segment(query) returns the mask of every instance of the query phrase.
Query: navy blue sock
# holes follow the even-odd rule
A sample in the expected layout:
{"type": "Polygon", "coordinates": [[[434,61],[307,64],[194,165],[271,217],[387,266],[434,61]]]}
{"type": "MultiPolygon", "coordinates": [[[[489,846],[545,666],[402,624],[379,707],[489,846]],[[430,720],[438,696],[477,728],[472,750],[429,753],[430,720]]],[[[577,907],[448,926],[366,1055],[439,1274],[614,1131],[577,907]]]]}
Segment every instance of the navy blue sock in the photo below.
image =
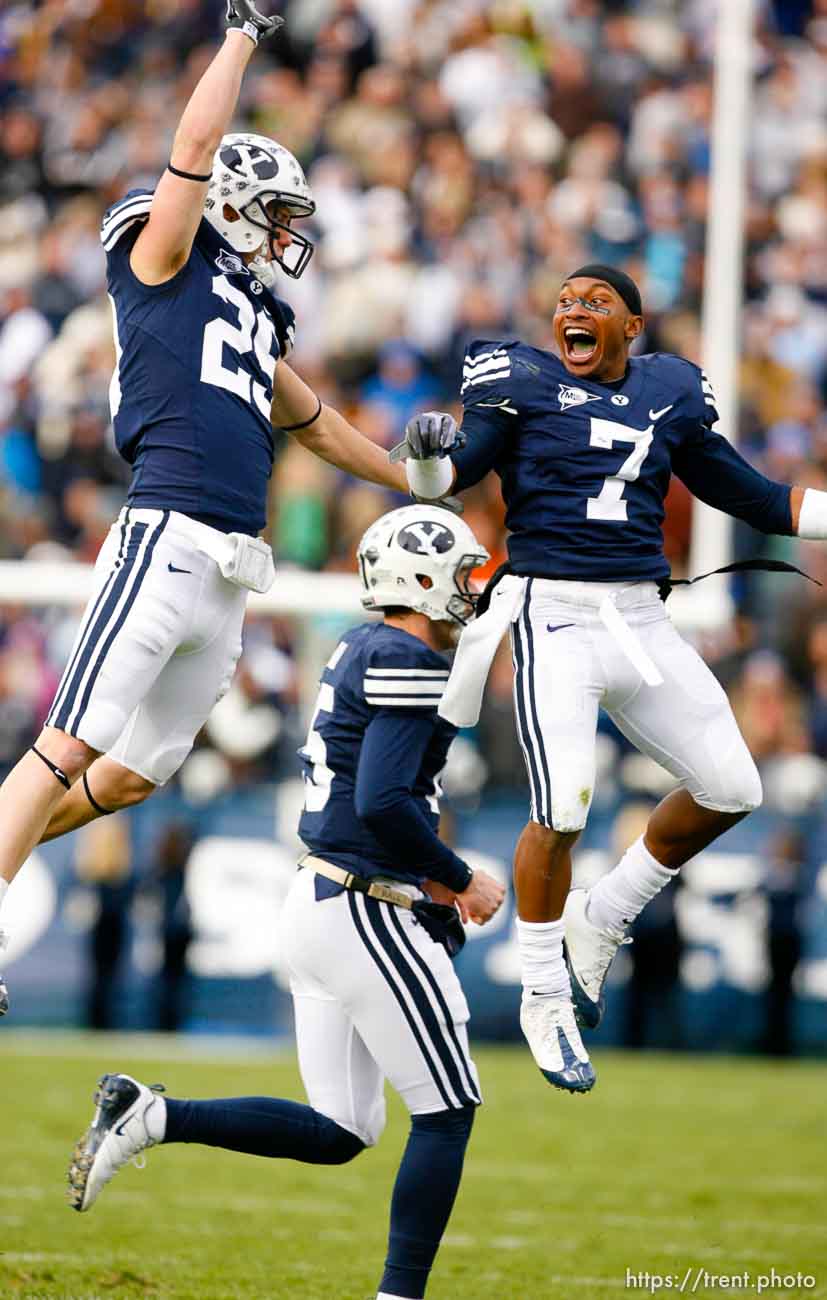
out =
{"type": "Polygon", "coordinates": [[[389,1247],[384,1273],[378,1290],[385,1294],[417,1300],[424,1296],[430,1270],[452,1210],[461,1178],[465,1153],[474,1119],[475,1106],[412,1117],[412,1127],[394,1187],[391,1207],[389,1247]]]}
{"type": "Polygon", "coordinates": [[[346,1163],[364,1150],[364,1142],[332,1120],[307,1105],[267,1096],[194,1101],[166,1099],[167,1121],[164,1143],[185,1142],[203,1144],[261,1156],[292,1159],[308,1163],[334,1165],[346,1163]]]}

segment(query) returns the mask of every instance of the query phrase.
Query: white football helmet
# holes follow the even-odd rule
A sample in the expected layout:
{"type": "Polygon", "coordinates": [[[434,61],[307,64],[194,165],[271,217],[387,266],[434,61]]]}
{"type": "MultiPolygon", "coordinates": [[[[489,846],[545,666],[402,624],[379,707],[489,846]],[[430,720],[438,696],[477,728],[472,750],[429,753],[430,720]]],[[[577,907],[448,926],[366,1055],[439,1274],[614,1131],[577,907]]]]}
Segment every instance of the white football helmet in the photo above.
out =
{"type": "MultiPolygon", "coordinates": [[[[296,158],[285,148],[269,138],[257,134],[235,133],[224,136],[214,158],[211,181],[208,188],[204,216],[238,253],[259,251],[269,238],[272,252],[275,231],[286,228],[283,222],[276,221],[269,205],[286,209],[294,217],[309,217],[315,212],[315,204],[302,169],[296,158]],[[236,221],[227,221],[223,213],[227,203],[240,215],[236,221]]],[[[297,278],[303,273],[312,255],[314,246],[311,241],[290,228],[294,248],[298,250],[289,263],[279,256],[277,263],[287,275],[297,278]]],[[[260,278],[269,279],[266,273],[260,278]]]]}
{"type": "Polygon", "coordinates": [[[397,606],[407,607],[434,620],[453,620],[463,625],[472,617],[478,595],[469,584],[471,571],[487,562],[489,555],[468,526],[457,516],[438,506],[415,504],[395,510],[383,516],[366,531],[357,549],[360,578],[363,586],[362,605],[371,610],[397,606]],[[423,585],[423,578],[429,580],[429,585],[423,585]]]}

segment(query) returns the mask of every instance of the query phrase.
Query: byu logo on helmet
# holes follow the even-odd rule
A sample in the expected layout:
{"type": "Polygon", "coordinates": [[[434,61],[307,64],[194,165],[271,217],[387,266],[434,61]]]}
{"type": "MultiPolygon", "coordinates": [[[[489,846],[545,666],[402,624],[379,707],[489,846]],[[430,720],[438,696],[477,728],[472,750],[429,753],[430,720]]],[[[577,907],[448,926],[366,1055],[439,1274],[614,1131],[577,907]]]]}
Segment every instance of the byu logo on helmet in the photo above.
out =
{"type": "Polygon", "coordinates": [[[417,504],[390,512],[371,525],[360,542],[357,552],[363,592],[362,603],[368,610],[404,606],[438,621],[448,619],[463,625],[473,614],[478,594],[471,583],[471,572],[491,558],[464,521],[453,517],[450,528],[434,515],[445,514],[439,507],[417,504]]]}
{"type": "Polygon", "coordinates": [[[235,143],[221,148],[219,154],[220,161],[224,166],[244,179],[249,176],[251,170],[260,181],[272,179],[279,172],[279,163],[273,152],[251,143],[235,143]]]}
{"type": "Polygon", "coordinates": [[[564,411],[570,407],[585,404],[589,402],[601,400],[600,395],[590,395],[584,389],[560,384],[559,387],[559,400],[561,411],[564,411]]]}
{"type": "Polygon", "coordinates": [[[404,550],[421,555],[433,556],[447,552],[454,544],[455,539],[453,533],[447,528],[431,520],[411,524],[399,531],[398,543],[404,550]]]}
{"type": "Polygon", "coordinates": [[[264,283],[271,284],[274,265],[293,278],[298,278],[306,267],[313,252],[313,243],[295,229],[294,220],[313,216],[315,205],[300,164],[288,150],[268,137],[247,133],[232,133],[224,137],[214,157],[210,183],[205,204],[205,217],[237,254],[259,254],[255,272],[264,283]],[[263,256],[264,248],[269,248],[269,258],[263,256]]]}

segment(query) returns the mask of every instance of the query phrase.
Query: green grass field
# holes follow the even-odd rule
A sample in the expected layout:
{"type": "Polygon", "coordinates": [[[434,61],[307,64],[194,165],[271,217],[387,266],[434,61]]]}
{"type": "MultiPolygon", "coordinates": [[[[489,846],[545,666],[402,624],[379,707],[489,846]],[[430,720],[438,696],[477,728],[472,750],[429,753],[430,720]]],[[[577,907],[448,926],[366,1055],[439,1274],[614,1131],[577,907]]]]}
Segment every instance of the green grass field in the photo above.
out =
{"type": "MultiPolygon", "coordinates": [[[[673,1295],[690,1267],[689,1295],[700,1271],[733,1279],[726,1293],[755,1295],[758,1276],[771,1273],[814,1275],[817,1285],[763,1291],[764,1295],[827,1297],[827,1162],[825,1156],[827,1069],[824,1065],[605,1053],[597,1056],[598,1086],[588,1098],[568,1097],[548,1089],[522,1049],[477,1050],[486,1098],[471,1141],[463,1187],[429,1290],[429,1300],[573,1300],[653,1294],[642,1286],[628,1287],[626,1270],[679,1278],[661,1296],[673,1295]]],[[[302,1094],[293,1058],[256,1055],[197,1059],[192,1042],[46,1036],[0,1033],[2,1099],[0,1151],[0,1296],[5,1300],[96,1300],[107,1297],[189,1300],[363,1300],[374,1295],[383,1259],[389,1192],[406,1131],[406,1115],[391,1097],[389,1126],[380,1146],[344,1168],[321,1169],[184,1146],[149,1151],[147,1169],[124,1168],[89,1215],[78,1215],[64,1201],[65,1172],[72,1144],[89,1120],[94,1082],[103,1068],[125,1069],[148,1081],[163,1080],[172,1095],[302,1094]]],[[[701,1278],[693,1294],[718,1297],[725,1288],[701,1278]]]]}

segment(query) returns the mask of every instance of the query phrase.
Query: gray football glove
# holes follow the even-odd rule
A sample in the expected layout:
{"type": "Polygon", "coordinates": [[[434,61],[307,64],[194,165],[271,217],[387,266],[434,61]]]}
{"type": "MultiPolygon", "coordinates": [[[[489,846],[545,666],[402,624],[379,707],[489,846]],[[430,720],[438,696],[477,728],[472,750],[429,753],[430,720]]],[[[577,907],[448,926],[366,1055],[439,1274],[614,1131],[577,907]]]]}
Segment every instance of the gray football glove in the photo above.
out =
{"type": "Polygon", "coordinates": [[[284,25],[284,19],[279,16],[266,17],[258,11],[250,0],[227,0],[226,24],[228,29],[237,29],[242,31],[256,43],[273,35],[284,25]]]}
{"type": "Polygon", "coordinates": [[[443,412],[425,412],[411,419],[405,426],[405,438],[390,451],[389,459],[393,462],[409,459],[421,460],[447,456],[465,445],[466,437],[451,415],[443,412]]]}

